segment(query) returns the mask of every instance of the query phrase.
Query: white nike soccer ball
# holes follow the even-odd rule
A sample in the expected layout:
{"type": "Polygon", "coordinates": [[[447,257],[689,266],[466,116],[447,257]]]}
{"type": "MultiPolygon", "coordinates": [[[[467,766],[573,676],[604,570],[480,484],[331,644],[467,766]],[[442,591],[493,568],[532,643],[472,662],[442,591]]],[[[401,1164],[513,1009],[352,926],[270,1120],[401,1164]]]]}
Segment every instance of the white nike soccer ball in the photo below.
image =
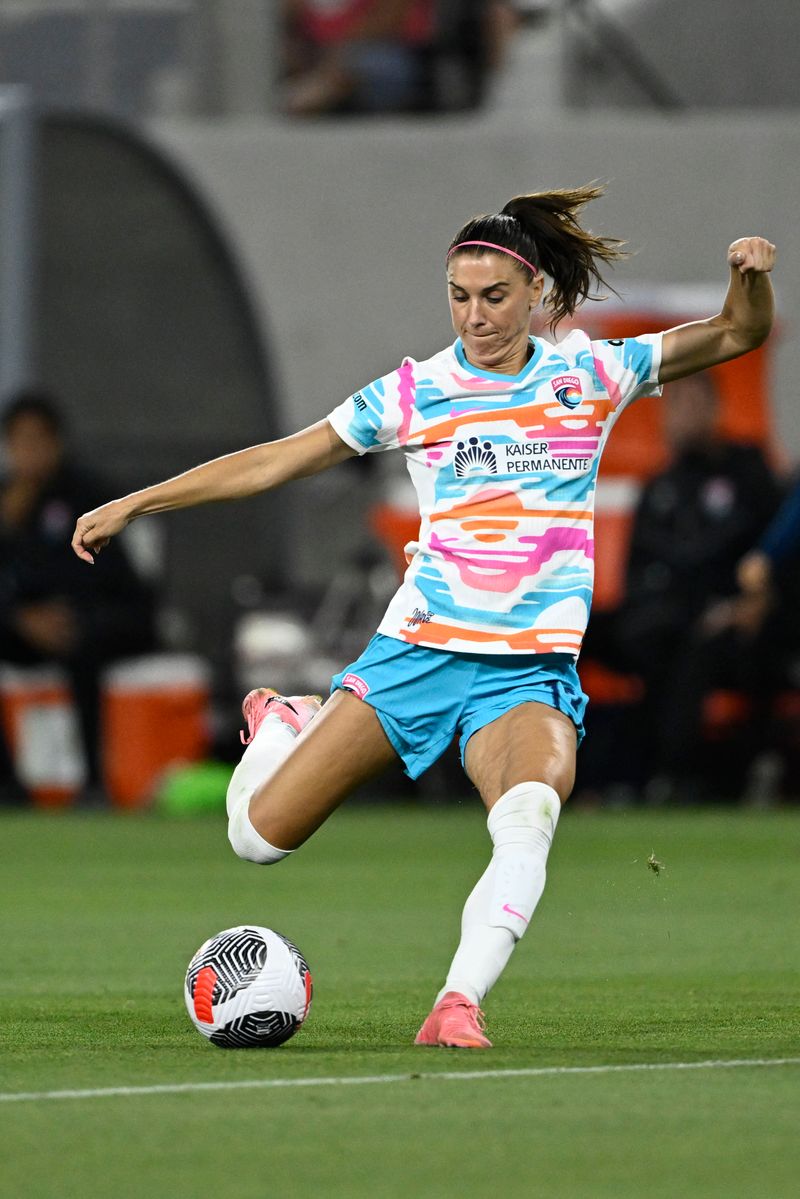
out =
{"type": "Polygon", "coordinates": [[[226,1048],[275,1047],[289,1039],[307,1018],[313,991],[312,977],[304,957],[291,941],[269,928],[245,925],[224,930],[205,942],[193,956],[186,973],[184,995],[188,1012],[196,1028],[215,1045],[226,1048]]]}

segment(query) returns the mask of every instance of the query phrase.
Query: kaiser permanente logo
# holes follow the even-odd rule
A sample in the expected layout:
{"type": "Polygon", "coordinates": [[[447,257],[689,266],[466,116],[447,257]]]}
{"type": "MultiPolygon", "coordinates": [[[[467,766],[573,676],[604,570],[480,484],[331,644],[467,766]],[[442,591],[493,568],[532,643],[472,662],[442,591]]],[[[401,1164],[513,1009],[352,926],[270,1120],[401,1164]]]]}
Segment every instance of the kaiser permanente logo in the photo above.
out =
{"type": "Polygon", "coordinates": [[[454,471],[456,478],[465,478],[478,476],[552,472],[583,472],[589,470],[592,460],[591,455],[571,456],[551,456],[549,441],[534,441],[497,443],[473,437],[457,443],[454,459],[454,471]]]}
{"type": "Polygon", "coordinates": [[[472,474],[498,474],[497,459],[490,441],[480,442],[478,437],[472,437],[465,441],[461,441],[457,443],[454,459],[455,478],[462,478],[472,474]]]}

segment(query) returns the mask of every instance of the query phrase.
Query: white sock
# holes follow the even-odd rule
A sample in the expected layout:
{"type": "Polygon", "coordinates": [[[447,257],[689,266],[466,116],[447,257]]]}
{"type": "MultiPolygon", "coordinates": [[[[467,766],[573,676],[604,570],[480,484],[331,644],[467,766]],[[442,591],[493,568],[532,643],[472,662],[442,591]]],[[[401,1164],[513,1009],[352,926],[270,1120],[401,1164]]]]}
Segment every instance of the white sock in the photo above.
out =
{"type": "Polygon", "coordinates": [[[516,943],[527,927],[544,889],[547,858],[560,811],[560,802],[554,789],[543,783],[525,782],[507,791],[490,811],[487,823],[494,847],[492,860],[467,900],[462,914],[461,939],[443,987],[436,999],[437,1003],[449,990],[462,993],[472,1002],[480,1004],[507,964],[516,943]]]}
{"type": "Polygon", "coordinates": [[[227,790],[226,805],[229,819],[228,826],[229,841],[239,857],[262,864],[278,861],[292,852],[274,847],[260,835],[249,818],[249,803],[256,789],[268,779],[289,754],[298,734],[276,715],[268,715],[262,722],[253,739],[247,747],[240,762],[234,771],[227,790]]]}

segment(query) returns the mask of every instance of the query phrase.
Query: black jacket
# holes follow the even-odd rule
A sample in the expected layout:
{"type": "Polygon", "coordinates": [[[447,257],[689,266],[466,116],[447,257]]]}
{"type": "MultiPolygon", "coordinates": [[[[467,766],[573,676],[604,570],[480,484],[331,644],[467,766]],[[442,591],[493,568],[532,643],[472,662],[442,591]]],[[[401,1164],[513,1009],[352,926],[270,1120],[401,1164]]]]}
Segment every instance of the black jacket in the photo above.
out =
{"type": "Polygon", "coordinates": [[[755,545],[780,503],[780,487],[758,447],[722,441],[707,451],[686,452],[644,486],[635,514],[626,579],[626,613],[632,618],[649,616],[662,625],[683,627],[699,615],[711,601],[737,592],[735,569],[740,558],[755,545]]]}
{"type": "Polygon", "coordinates": [[[69,546],[77,517],[109,499],[114,490],[93,473],[66,465],[46,486],[22,527],[9,529],[0,522],[0,633],[11,630],[15,609],[26,604],[57,599],[67,602],[80,619],[81,640],[114,651],[115,645],[129,643],[135,647],[147,645],[152,640],[153,598],[150,588],[140,579],[118,540],[112,540],[91,565],[80,561],[69,546]]]}

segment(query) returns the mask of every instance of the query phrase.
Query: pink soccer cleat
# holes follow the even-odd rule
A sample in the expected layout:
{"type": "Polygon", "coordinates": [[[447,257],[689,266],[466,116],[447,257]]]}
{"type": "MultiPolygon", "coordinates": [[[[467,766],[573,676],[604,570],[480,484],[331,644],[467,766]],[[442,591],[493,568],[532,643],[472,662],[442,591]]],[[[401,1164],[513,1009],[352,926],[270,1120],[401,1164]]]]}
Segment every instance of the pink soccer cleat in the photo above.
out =
{"type": "Polygon", "coordinates": [[[270,688],[258,688],[249,692],[242,703],[242,712],[248,727],[247,736],[242,730],[240,736],[243,744],[249,745],[267,715],[277,715],[283,723],[287,724],[299,734],[320,709],[322,705],[321,697],[313,695],[285,697],[270,688]]]}
{"type": "Polygon", "coordinates": [[[434,1007],[424,1022],[415,1039],[415,1045],[481,1049],[492,1048],[492,1043],[484,1034],[484,1019],[483,1012],[465,996],[457,992],[452,991],[446,993],[434,1007]]]}

